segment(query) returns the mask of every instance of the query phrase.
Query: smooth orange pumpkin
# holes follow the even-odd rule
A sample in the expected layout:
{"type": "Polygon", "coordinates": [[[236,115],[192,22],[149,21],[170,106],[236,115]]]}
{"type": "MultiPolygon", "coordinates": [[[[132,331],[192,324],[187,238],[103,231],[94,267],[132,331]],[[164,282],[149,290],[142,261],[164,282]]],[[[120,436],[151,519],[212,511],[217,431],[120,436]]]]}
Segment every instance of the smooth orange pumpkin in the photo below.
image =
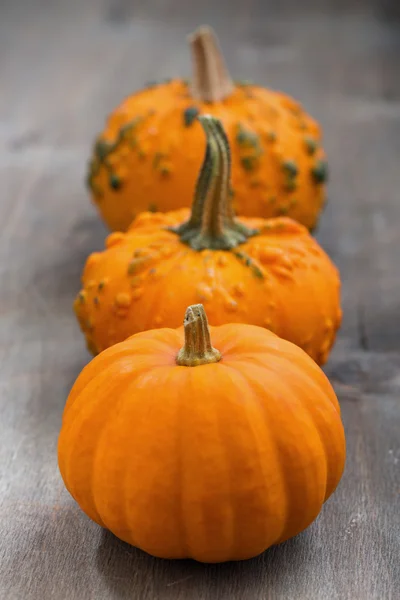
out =
{"type": "Polygon", "coordinates": [[[207,134],[207,150],[198,181],[191,214],[186,210],[168,213],[145,213],[137,217],[127,234],[113,233],[107,239],[105,252],[92,254],[87,260],[82,279],[83,287],[73,305],[90,350],[95,354],[137,332],[158,327],[177,327],[186,306],[200,302],[205,303],[212,326],[235,322],[251,323],[271,329],[280,336],[299,345],[319,363],[325,363],[341,320],[340,299],[340,282],[336,267],[304,227],[288,218],[264,219],[234,219],[229,191],[230,167],[229,145],[220,122],[213,117],[201,116],[200,120],[207,134]]]}
{"type": "Polygon", "coordinates": [[[209,329],[203,307],[198,305],[187,309],[184,329],[159,329],[137,334],[103,352],[86,367],[76,381],[65,407],[58,447],[59,465],[66,487],[88,516],[123,540],[156,556],[166,558],[193,558],[199,561],[216,562],[250,558],[304,530],[314,520],[340,480],[345,463],[345,440],[338,401],[328,379],[316,364],[299,348],[262,328],[243,324],[231,324],[209,329]]]}
{"type": "Polygon", "coordinates": [[[125,232],[135,216],[144,211],[170,211],[189,206],[203,154],[203,141],[201,129],[196,116],[203,113],[211,114],[222,120],[233,150],[232,173],[235,212],[243,216],[256,217],[290,216],[310,228],[314,227],[324,202],[327,167],[318,124],[304,111],[300,104],[285,94],[244,82],[234,83],[227,71],[214,34],[208,27],[202,27],[189,38],[193,59],[193,77],[191,83],[178,79],[171,80],[158,84],[152,83],[145,89],[125,99],[108,119],[106,127],[96,141],[89,169],[88,181],[92,197],[102,217],[111,229],[125,232]]]}

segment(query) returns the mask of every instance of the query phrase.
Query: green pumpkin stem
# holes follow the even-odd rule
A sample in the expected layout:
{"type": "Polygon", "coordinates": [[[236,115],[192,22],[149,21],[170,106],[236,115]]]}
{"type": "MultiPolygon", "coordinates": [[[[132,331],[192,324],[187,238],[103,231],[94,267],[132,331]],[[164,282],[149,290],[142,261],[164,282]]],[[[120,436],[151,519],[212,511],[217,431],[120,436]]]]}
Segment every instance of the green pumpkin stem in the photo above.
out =
{"type": "Polygon", "coordinates": [[[202,304],[198,304],[189,306],[186,311],[184,322],[184,334],[185,338],[184,345],[180,350],[176,358],[176,363],[181,366],[188,366],[190,367],[214,363],[220,361],[222,357],[219,351],[212,347],[207,317],[204,308],[202,304]]]}
{"type": "Polygon", "coordinates": [[[209,115],[203,115],[198,117],[206,135],[206,150],[204,159],[197,183],[190,217],[188,221],[172,230],[180,236],[182,242],[187,244],[193,249],[199,251],[205,249],[228,250],[243,243],[258,232],[248,228],[235,220],[233,210],[230,190],[231,168],[231,157],[228,139],[220,121],[209,115]]]}
{"type": "Polygon", "coordinates": [[[217,102],[221,101],[226,97],[232,94],[234,90],[234,85],[227,68],[214,31],[209,26],[202,26],[189,36],[188,40],[191,48],[193,67],[193,75],[191,89],[192,96],[197,100],[203,102],[217,102]]]}

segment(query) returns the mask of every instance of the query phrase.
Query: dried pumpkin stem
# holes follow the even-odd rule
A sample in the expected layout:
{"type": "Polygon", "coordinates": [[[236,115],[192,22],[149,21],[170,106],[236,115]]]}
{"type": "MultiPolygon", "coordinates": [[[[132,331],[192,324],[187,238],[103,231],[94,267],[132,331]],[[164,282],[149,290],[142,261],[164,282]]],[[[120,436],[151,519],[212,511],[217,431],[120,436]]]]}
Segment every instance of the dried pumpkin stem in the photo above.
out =
{"type": "Polygon", "coordinates": [[[176,359],[177,364],[181,366],[196,366],[214,363],[220,361],[222,357],[219,351],[212,347],[207,317],[204,308],[202,304],[198,304],[189,306],[186,311],[184,322],[184,332],[185,340],[184,345],[179,352],[176,359]]]}
{"type": "Polygon", "coordinates": [[[222,100],[233,93],[234,85],[228,71],[215,34],[211,28],[206,26],[202,26],[189,36],[188,40],[191,48],[193,67],[193,73],[191,93],[194,98],[203,102],[218,102],[222,100]]]}
{"type": "Polygon", "coordinates": [[[209,115],[203,115],[198,118],[205,132],[207,143],[205,156],[198,180],[193,202],[191,216],[188,221],[172,230],[180,236],[181,240],[195,250],[211,249],[228,250],[246,241],[251,236],[258,232],[248,228],[235,220],[233,212],[232,201],[230,190],[231,168],[231,157],[228,139],[220,121],[209,115]]]}

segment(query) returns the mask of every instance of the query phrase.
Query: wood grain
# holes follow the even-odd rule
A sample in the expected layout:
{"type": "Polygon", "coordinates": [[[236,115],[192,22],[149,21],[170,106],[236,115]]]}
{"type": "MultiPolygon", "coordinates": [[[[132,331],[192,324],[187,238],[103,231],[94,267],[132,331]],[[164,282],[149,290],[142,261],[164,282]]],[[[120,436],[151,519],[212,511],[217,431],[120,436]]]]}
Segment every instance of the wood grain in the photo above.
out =
{"type": "Polygon", "coordinates": [[[25,1],[3,2],[0,7],[0,226],[0,599],[33,600],[183,599],[386,600],[400,598],[400,446],[400,314],[399,229],[400,81],[399,77],[400,27],[390,16],[390,1],[382,8],[376,0],[281,2],[223,0],[192,3],[181,0],[151,0],[141,3],[118,0],[25,1]],[[64,490],[57,468],[56,445],[63,404],[74,379],[89,358],[71,311],[72,300],[79,287],[79,276],[87,254],[102,247],[105,231],[88,201],[83,185],[85,166],[93,135],[101,128],[106,112],[149,77],[189,73],[190,61],[184,50],[185,34],[204,21],[216,27],[233,73],[293,94],[322,122],[331,166],[330,200],[317,236],[341,269],[343,281],[344,324],[327,369],[341,401],[348,445],[348,459],[343,482],[318,519],[304,534],[248,562],[215,566],[156,560],[122,543],[88,521],[64,490]]]}

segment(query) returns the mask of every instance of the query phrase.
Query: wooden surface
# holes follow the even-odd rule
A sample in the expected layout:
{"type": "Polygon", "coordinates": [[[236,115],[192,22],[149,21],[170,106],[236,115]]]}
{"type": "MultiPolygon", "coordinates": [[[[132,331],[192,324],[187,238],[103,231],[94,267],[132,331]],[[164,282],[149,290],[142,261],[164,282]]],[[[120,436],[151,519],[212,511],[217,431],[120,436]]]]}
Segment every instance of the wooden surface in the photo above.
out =
{"type": "Polygon", "coordinates": [[[181,0],[119,0],[9,1],[0,4],[0,276],[0,600],[205,599],[387,600],[400,598],[400,449],[400,160],[400,26],[391,17],[389,0],[381,12],[378,2],[334,0],[328,1],[203,0],[197,3],[181,0]],[[56,443],[64,401],[77,374],[89,358],[71,310],[72,300],[79,287],[79,277],[87,253],[102,248],[105,232],[87,198],[83,184],[85,164],[94,134],[102,127],[105,114],[125,95],[150,78],[189,73],[189,58],[185,49],[185,34],[204,21],[216,27],[233,73],[293,94],[322,122],[331,166],[330,200],[317,236],[340,268],[343,280],[344,324],[327,369],[341,401],[348,445],[348,460],[343,482],[318,519],[305,533],[249,562],[216,566],[156,560],[122,543],[89,521],[78,509],[63,487],[56,464],[56,443]]]}

